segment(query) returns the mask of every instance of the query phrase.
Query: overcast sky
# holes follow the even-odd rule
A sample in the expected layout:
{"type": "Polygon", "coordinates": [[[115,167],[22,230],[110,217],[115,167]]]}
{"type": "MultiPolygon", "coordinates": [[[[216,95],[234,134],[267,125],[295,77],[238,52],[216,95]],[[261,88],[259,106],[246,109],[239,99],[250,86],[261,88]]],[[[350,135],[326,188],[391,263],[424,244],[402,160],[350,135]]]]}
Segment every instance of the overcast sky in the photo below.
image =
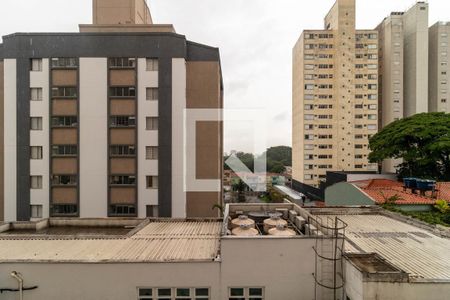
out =
{"type": "MultiPolygon", "coordinates": [[[[220,48],[225,88],[225,108],[259,108],[267,111],[267,121],[268,127],[267,142],[268,146],[283,145],[291,145],[291,50],[303,29],[321,29],[323,25],[323,18],[335,0],[318,0],[314,1],[292,0],[147,0],[150,6],[154,22],[174,24],[176,31],[191,40],[220,48]]],[[[0,36],[16,32],[77,32],[79,23],[91,23],[92,6],[90,0],[0,0],[0,36]]],[[[414,4],[415,0],[357,0],[357,29],[372,29],[392,11],[403,11],[414,4]]],[[[225,151],[236,150],[252,151],[252,130],[248,123],[237,122],[233,124],[226,124],[225,137],[225,151]]],[[[450,0],[430,0],[430,25],[439,20],[450,20],[450,0]]]]}

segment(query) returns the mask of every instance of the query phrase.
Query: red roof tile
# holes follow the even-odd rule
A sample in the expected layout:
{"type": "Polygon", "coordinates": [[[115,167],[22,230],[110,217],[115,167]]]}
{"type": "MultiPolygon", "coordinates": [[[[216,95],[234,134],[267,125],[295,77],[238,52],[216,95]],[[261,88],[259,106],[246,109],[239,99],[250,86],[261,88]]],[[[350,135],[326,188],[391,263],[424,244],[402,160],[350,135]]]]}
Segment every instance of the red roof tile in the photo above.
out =
{"type": "Polygon", "coordinates": [[[391,180],[383,179],[371,179],[373,180],[356,181],[351,183],[357,186],[378,204],[384,204],[388,198],[396,195],[401,198],[394,203],[400,205],[412,205],[416,204],[427,205],[434,205],[437,199],[442,199],[450,202],[450,182],[441,182],[437,184],[437,198],[432,198],[431,192],[427,192],[424,196],[418,194],[414,194],[411,190],[403,188],[403,183],[391,180]]]}

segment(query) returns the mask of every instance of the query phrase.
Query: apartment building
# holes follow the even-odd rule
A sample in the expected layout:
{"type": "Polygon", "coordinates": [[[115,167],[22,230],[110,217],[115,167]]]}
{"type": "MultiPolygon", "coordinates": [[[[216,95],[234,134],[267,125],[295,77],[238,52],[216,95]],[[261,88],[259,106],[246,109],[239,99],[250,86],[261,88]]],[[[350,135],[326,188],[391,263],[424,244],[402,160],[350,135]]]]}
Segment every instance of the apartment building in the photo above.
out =
{"type": "MultiPolygon", "coordinates": [[[[379,118],[379,125],[380,129],[397,120],[403,118],[404,114],[404,47],[403,12],[393,12],[390,16],[386,18],[378,25],[376,29],[379,33],[379,118]]],[[[401,161],[389,159],[382,162],[382,168],[384,172],[395,173],[395,168],[401,161]]]]}
{"type": "Polygon", "coordinates": [[[189,41],[183,36],[175,33],[172,25],[153,25],[145,0],[94,1],[93,25],[80,25],[80,33],[17,33],[3,37],[3,43],[0,47],[0,99],[3,112],[1,136],[1,173],[0,197],[4,205],[4,219],[8,221],[58,217],[102,218],[107,217],[202,217],[217,216],[218,212],[211,209],[212,205],[221,203],[222,133],[219,111],[217,120],[192,120],[188,110],[217,110],[223,108],[223,91],[219,53],[218,49],[189,41]],[[188,190],[185,183],[191,174],[198,185],[188,190]],[[192,169],[187,161],[189,157],[195,157],[192,169]]]}
{"type": "Polygon", "coordinates": [[[325,30],[304,30],[293,50],[293,185],[303,184],[318,187],[321,180],[325,179],[327,170],[352,171],[376,171],[378,166],[369,163],[367,157],[369,153],[368,144],[369,137],[378,132],[378,32],[374,30],[355,30],[355,0],[337,0],[325,18],[325,30]]]}
{"type": "Polygon", "coordinates": [[[428,102],[427,100],[428,94],[428,20],[429,10],[428,3],[424,2],[418,2],[403,14],[404,46],[404,64],[405,68],[404,77],[404,116],[408,117],[418,113],[428,112],[428,102]]]}
{"type": "Polygon", "coordinates": [[[443,112],[450,113],[450,99],[449,78],[450,72],[448,55],[449,57],[450,31],[450,22],[438,22],[429,28],[429,76],[428,80],[429,88],[428,96],[429,102],[429,112],[443,112]]]}

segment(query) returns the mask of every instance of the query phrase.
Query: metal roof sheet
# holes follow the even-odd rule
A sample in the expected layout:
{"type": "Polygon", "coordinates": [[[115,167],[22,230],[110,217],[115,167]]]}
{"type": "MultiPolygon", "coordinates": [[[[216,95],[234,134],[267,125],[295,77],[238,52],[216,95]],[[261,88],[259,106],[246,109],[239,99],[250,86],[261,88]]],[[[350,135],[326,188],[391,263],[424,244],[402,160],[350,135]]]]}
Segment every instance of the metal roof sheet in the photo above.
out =
{"type": "Polygon", "coordinates": [[[158,262],[201,261],[213,260],[218,255],[221,223],[212,221],[208,222],[166,221],[168,222],[151,222],[144,227],[131,237],[111,239],[40,239],[30,235],[19,238],[21,239],[4,237],[0,238],[0,262],[83,262],[87,263],[110,262],[158,262]]]}
{"type": "Polygon", "coordinates": [[[356,253],[361,252],[370,253],[374,252],[379,254],[391,263],[409,274],[411,280],[422,281],[450,281],[450,240],[445,238],[438,237],[427,231],[382,215],[338,215],[340,219],[348,224],[346,231],[346,237],[348,241],[345,246],[346,252],[356,253]]]}

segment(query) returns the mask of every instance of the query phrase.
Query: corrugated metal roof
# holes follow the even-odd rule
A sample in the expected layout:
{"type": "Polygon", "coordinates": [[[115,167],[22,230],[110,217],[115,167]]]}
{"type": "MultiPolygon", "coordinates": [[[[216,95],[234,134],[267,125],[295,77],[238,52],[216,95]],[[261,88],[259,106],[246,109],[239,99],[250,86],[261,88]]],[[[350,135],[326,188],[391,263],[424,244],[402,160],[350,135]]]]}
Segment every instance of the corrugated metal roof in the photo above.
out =
{"type": "Polygon", "coordinates": [[[109,262],[144,262],[199,261],[212,260],[218,255],[221,223],[217,222],[196,222],[169,221],[165,222],[151,222],[131,237],[112,239],[41,239],[30,236],[25,236],[18,239],[13,239],[6,237],[0,238],[0,262],[84,262],[88,263],[109,262]]]}
{"type": "Polygon", "coordinates": [[[386,259],[391,263],[409,274],[411,278],[420,281],[420,279],[442,281],[450,281],[450,240],[436,236],[431,233],[414,226],[410,225],[382,215],[338,215],[340,219],[348,224],[346,231],[346,237],[351,242],[346,242],[346,252],[361,252],[358,248],[367,253],[377,253],[386,259]]]}

